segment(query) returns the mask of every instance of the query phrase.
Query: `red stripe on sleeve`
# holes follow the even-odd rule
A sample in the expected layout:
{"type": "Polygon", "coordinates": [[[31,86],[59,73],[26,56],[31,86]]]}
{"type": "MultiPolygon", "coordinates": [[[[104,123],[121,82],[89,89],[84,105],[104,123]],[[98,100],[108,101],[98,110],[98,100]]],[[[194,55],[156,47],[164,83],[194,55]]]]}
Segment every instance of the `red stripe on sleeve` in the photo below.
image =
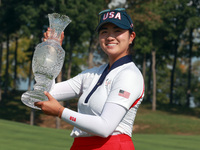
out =
{"type": "Polygon", "coordinates": [[[135,106],[142,97],[144,93],[144,91],[145,87],[144,89],[145,85],[143,85],[143,91],[141,95],[132,105],[129,109],[130,109],[135,106]]]}

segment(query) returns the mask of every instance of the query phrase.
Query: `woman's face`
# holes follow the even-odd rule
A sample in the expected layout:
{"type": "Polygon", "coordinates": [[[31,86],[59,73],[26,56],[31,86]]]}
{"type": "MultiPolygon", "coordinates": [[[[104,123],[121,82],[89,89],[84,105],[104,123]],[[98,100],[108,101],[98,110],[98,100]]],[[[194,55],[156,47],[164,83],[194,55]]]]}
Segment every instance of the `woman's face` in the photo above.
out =
{"type": "Polygon", "coordinates": [[[129,43],[130,45],[135,37],[135,32],[133,32],[130,34],[129,30],[126,30],[122,29],[115,25],[111,23],[106,23],[108,24],[103,25],[100,30],[99,33],[99,39],[100,45],[104,52],[108,55],[110,63],[112,64],[113,63],[120,58],[128,54],[129,54],[129,43]]]}

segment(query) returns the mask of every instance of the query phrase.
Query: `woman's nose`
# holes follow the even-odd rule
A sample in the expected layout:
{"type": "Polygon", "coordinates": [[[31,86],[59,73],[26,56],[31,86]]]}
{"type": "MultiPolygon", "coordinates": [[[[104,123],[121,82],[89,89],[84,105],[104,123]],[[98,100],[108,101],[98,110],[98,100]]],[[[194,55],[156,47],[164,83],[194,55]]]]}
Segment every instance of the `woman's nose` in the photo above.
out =
{"type": "Polygon", "coordinates": [[[114,38],[114,37],[113,33],[109,33],[107,36],[107,40],[113,40],[114,38]]]}

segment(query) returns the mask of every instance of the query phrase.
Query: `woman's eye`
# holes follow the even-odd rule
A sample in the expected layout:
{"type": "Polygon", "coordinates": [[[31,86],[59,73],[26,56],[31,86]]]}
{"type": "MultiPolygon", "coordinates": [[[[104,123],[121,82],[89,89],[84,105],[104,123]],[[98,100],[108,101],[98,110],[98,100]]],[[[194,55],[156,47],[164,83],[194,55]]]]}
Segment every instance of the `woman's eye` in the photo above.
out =
{"type": "Polygon", "coordinates": [[[108,32],[104,30],[105,31],[101,31],[101,34],[106,33],[108,32]]]}
{"type": "Polygon", "coordinates": [[[117,30],[114,32],[121,32],[121,30],[117,30]]]}

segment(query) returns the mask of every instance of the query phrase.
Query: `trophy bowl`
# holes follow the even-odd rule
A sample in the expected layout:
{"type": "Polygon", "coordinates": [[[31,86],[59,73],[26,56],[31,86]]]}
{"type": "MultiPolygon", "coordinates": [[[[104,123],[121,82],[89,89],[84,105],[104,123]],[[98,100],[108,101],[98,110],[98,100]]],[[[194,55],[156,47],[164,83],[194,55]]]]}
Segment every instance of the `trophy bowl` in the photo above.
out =
{"type": "Polygon", "coordinates": [[[33,57],[32,62],[32,68],[34,76],[34,78],[36,82],[34,86],[34,90],[32,91],[28,91],[22,94],[21,101],[26,105],[32,108],[41,110],[36,106],[34,104],[35,102],[48,100],[48,99],[44,94],[43,92],[45,91],[49,92],[53,83],[53,82],[60,72],[62,68],[64,61],[65,56],[65,52],[61,46],[60,43],[60,37],[62,32],[71,21],[68,16],[62,15],[56,14],[58,13],[54,13],[52,14],[48,14],[50,25],[50,35],[48,39],[44,42],[41,43],[36,46],[33,57]]]}

